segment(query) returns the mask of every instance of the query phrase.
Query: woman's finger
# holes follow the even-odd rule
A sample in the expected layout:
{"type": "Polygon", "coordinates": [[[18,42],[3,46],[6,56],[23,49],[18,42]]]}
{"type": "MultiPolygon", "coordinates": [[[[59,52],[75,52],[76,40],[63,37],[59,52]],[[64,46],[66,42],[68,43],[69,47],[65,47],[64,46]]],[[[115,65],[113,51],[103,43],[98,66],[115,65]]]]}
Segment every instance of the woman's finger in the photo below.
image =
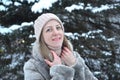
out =
{"type": "Polygon", "coordinates": [[[64,47],[64,50],[69,53],[72,52],[66,47],[64,47]]]}
{"type": "Polygon", "coordinates": [[[57,54],[53,51],[51,51],[52,54],[54,59],[56,59],[58,57],[57,54]]]}
{"type": "Polygon", "coordinates": [[[50,66],[52,66],[52,62],[48,61],[50,60],[45,59],[45,62],[50,66]]]}

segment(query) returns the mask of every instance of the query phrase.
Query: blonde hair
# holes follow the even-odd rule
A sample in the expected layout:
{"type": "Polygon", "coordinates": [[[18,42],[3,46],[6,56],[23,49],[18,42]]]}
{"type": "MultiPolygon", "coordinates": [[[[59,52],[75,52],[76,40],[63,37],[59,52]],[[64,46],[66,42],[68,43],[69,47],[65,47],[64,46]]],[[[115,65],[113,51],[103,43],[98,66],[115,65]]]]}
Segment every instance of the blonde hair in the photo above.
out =
{"type": "MultiPolygon", "coordinates": [[[[47,59],[51,61],[53,61],[53,57],[50,53],[50,51],[45,43],[42,35],[41,34],[39,41],[41,54],[43,57],[43,58],[47,59]]],[[[70,42],[67,38],[68,37],[64,36],[63,43],[61,48],[66,47],[70,50],[73,51],[73,50],[72,46],[70,42]]]]}

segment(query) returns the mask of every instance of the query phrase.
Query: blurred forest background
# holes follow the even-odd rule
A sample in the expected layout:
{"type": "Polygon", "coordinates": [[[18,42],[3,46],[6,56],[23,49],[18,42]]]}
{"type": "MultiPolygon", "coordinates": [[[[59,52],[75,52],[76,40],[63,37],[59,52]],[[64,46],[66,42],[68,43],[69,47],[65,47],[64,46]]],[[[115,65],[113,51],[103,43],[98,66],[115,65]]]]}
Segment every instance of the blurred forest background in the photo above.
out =
{"type": "Polygon", "coordinates": [[[5,0],[0,0],[0,6],[4,6],[6,10],[0,10],[0,26],[5,28],[9,28],[14,25],[20,25],[23,27],[14,30],[11,32],[6,33],[2,33],[2,29],[0,32],[0,80],[22,80],[24,79],[23,68],[24,63],[30,58],[32,45],[33,44],[35,40],[33,28],[33,24],[35,19],[40,15],[45,12],[51,12],[56,14],[64,23],[65,28],[67,36],[71,41],[73,43],[74,49],[75,50],[79,52],[82,57],[83,57],[86,63],[95,76],[100,80],[120,80],[120,0],[57,0],[53,3],[51,7],[47,8],[43,8],[41,12],[35,12],[31,10],[32,6],[40,0],[35,0],[30,2],[29,0],[6,0],[11,2],[11,4],[5,4],[3,1],[5,0]],[[87,9],[88,6],[94,7],[100,7],[103,5],[107,5],[112,8],[109,9],[96,12],[93,12],[92,9],[87,9]],[[66,7],[68,7],[74,5],[80,5],[80,3],[84,4],[82,9],[80,8],[69,11],[66,7]],[[30,23],[29,25],[25,25],[25,23],[30,23]],[[16,3],[18,4],[20,5],[16,5],[16,3]]]}

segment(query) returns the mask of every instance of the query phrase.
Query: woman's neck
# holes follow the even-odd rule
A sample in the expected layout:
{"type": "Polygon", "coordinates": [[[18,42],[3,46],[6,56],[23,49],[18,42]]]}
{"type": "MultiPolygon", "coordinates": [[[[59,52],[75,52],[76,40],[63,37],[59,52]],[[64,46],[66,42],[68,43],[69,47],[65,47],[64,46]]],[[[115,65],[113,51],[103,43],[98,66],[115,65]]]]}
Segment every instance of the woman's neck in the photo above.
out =
{"type": "Polygon", "coordinates": [[[51,50],[53,50],[59,57],[61,54],[61,47],[55,47],[57,48],[50,46],[47,47],[51,50]]]}

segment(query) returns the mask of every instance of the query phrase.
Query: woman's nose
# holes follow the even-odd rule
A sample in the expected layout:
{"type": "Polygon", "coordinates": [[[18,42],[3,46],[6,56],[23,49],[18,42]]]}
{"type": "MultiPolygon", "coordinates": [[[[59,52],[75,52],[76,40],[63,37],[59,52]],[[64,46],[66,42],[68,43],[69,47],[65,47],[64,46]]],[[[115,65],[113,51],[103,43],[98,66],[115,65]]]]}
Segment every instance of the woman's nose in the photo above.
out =
{"type": "Polygon", "coordinates": [[[57,29],[53,29],[53,33],[54,35],[58,34],[58,30],[57,29]]]}

